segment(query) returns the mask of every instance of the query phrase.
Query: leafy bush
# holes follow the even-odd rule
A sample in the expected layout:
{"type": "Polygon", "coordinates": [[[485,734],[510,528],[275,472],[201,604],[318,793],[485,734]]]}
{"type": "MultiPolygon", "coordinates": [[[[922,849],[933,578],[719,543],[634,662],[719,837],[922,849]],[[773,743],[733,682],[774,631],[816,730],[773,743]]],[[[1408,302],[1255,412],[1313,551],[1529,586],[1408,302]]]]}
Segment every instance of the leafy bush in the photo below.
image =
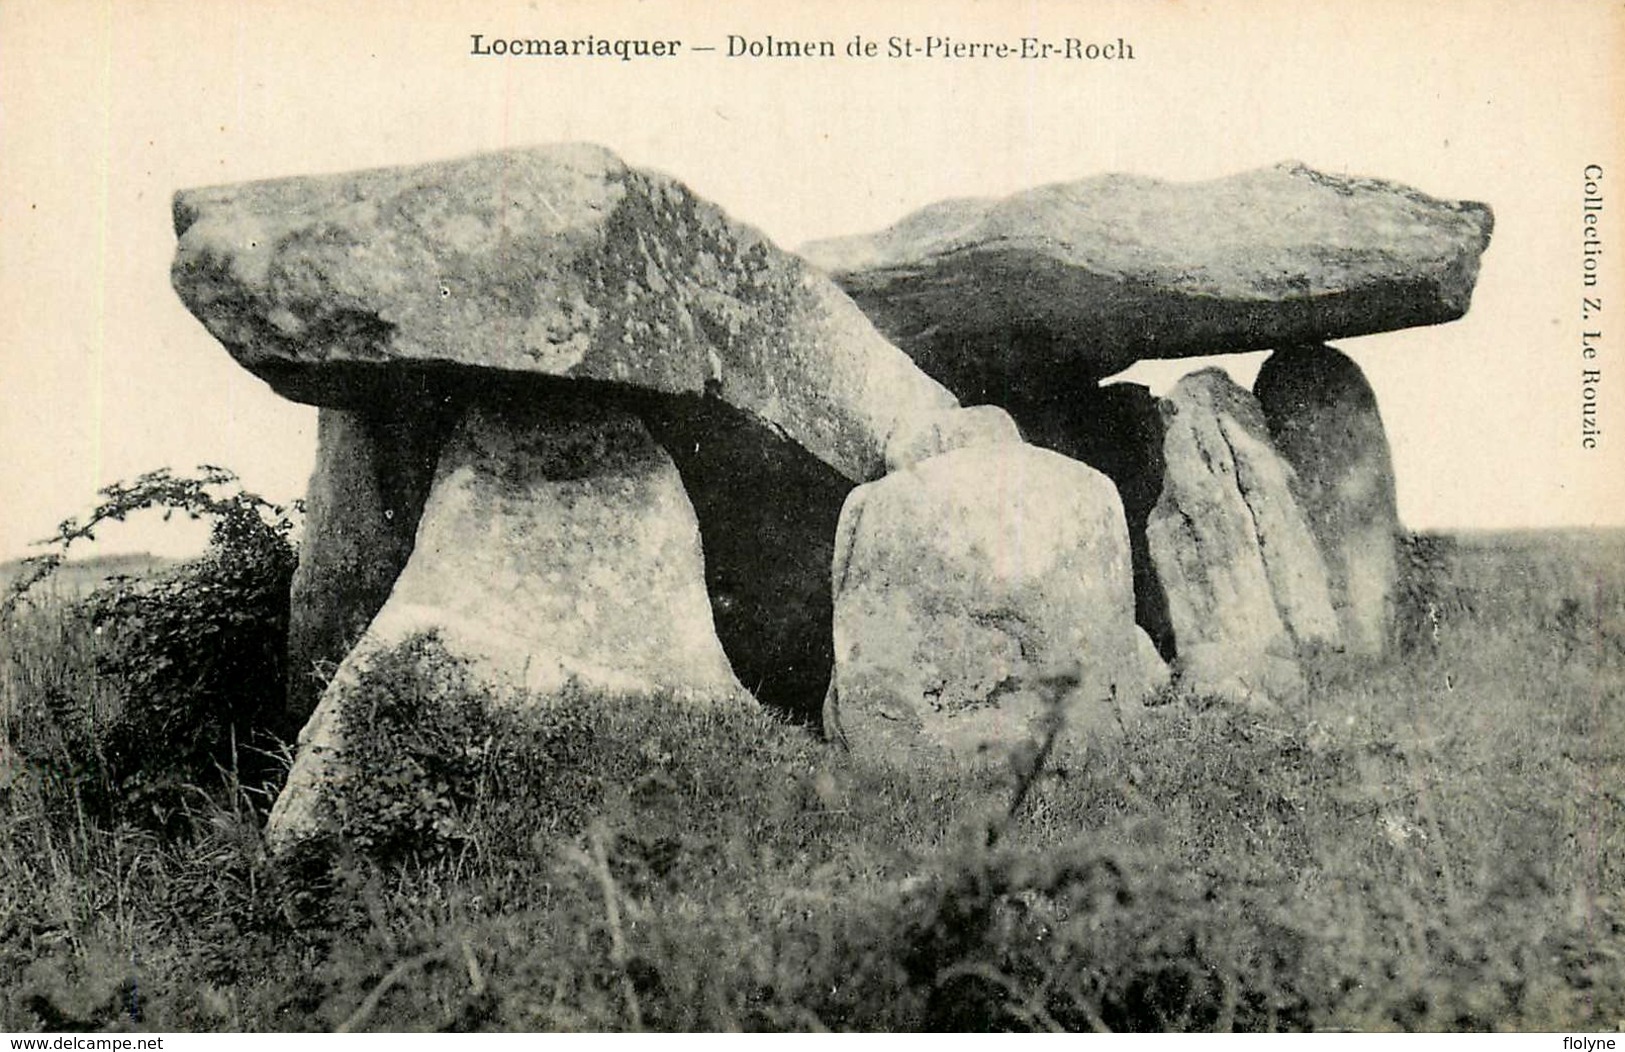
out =
{"type": "Polygon", "coordinates": [[[165,468],[101,490],[102,502],[84,522],[68,519],[0,604],[0,614],[15,621],[29,592],[59,566],[74,543],[92,539],[100,526],[149,509],[211,521],[210,543],[204,555],[148,579],[114,578],[77,603],[78,616],[87,617],[94,633],[94,667],[101,684],[115,699],[108,712],[90,696],[48,698],[69,742],[48,760],[62,767],[93,812],[173,831],[183,820],[190,786],[218,784],[221,768],[255,782],[269,776],[277,766],[264,752],[293,729],[283,723],[289,588],[296,559],[288,510],[242,490],[228,470],[204,466],[195,477],[176,476],[165,468]]]}
{"type": "Polygon", "coordinates": [[[546,719],[528,718],[499,706],[493,692],[469,675],[465,662],[451,655],[431,632],[372,655],[342,695],[345,763],[356,775],[346,781],[344,792],[324,800],[324,820],[335,837],[372,861],[385,865],[408,861],[426,863],[453,857],[470,844],[470,827],[486,828],[510,815],[519,825],[512,832],[523,840],[540,831],[580,827],[581,817],[595,807],[603,785],[585,775],[593,742],[586,706],[570,690],[550,705],[546,719]]]}

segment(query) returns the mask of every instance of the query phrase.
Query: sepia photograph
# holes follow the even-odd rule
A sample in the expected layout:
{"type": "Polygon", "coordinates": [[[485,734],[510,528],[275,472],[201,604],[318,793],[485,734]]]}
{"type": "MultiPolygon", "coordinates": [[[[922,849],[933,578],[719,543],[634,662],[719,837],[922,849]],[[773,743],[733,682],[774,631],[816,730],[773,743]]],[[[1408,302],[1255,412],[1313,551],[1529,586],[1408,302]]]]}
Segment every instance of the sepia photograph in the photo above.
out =
{"type": "Polygon", "coordinates": [[[1555,1049],[1610,1050],[1625,1025],[1625,412],[1625,5],[1613,0],[1246,0],[875,0],[871,3],[655,0],[0,0],[0,1028],[14,1048],[162,1049],[197,1033],[1524,1033],[1555,1049]]]}

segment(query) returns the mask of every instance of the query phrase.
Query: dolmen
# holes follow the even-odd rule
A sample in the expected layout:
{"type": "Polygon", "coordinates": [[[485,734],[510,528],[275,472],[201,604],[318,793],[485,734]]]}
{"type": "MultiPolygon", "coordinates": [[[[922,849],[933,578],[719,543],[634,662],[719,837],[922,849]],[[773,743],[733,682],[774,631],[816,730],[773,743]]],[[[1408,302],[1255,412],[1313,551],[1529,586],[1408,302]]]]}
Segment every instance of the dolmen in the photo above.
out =
{"type": "Polygon", "coordinates": [[[891,343],[830,278],[665,175],[629,166],[598,146],[568,145],[496,153],[428,165],[180,191],[175,197],[173,284],[184,304],[239,363],[288,399],[319,407],[318,449],[291,603],[289,718],[303,724],[293,768],[267,825],[273,850],[334,830],[335,801],[355,777],[346,746],[368,728],[356,685],[384,653],[428,653],[406,645],[428,633],[502,699],[544,720],[550,702],[567,694],[622,706],[653,698],[699,707],[767,704],[814,722],[870,757],[987,753],[1033,736],[1035,713],[1060,711],[1079,727],[1121,721],[1168,677],[1164,662],[1136,620],[1129,532],[1116,486],[1095,467],[1024,441],[1009,414],[993,406],[969,407],[891,343]]]}
{"type": "Polygon", "coordinates": [[[1374,393],[1356,364],[1326,341],[1452,320],[1466,312],[1493,223],[1488,207],[1290,164],[1195,185],[1118,175],[928,208],[877,234],[815,243],[792,255],[666,175],[631,167],[601,147],[562,144],[410,167],[206,188],[176,194],[173,283],[182,301],[237,361],[288,399],[320,407],[317,452],[292,600],[288,718],[303,725],[294,765],[266,830],[274,850],[341,827],[349,748],[368,728],[357,685],[382,654],[429,654],[407,644],[430,634],[495,696],[541,718],[564,695],[620,706],[651,699],[698,707],[767,705],[812,724],[862,759],[889,763],[982,762],[1053,731],[1064,748],[1093,742],[1181,695],[1271,707],[1302,694],[1304,662],[1322,651],[1379,657],[1391,642],[1400,532],[1389,449],[1374,393]],[[1212,366],[1190,373],[1163,395],[1109,377],[1137,360],[1272,350],[1250,392],[1212,366]]]}
{"type": "Polygon", "coordinates": [[[1123,502],[1132,553],[1136,620],[1169,662],[1182,692],[1269,706],[1298,694],[1304,658],[1325,649],[1378,657],[1389,644],[1394,616],[1399,524],[1389,448],[1374,395],[1357,364],[1325,341],[1450,321],[1466,313],[1494,221],[1485,204],[1436,199],[1394,182],[1332,175],[1291,163],[1203,183],[1177,184],[1137,176],[1109,175],[1026,191],[1001,200],[959,200],[933,205],[876,234],[813,243],[800,250],[849,293],[882,333],[959,398],[1005,407],[1025,440],[1096,467],[1114,481],[1123,502]],[[1138,360],[1226,354],[1271,349],[1250,393],[1214,367],[1189,374],[1160,399],[1140,385],[1101,382],[1138,360]]]}

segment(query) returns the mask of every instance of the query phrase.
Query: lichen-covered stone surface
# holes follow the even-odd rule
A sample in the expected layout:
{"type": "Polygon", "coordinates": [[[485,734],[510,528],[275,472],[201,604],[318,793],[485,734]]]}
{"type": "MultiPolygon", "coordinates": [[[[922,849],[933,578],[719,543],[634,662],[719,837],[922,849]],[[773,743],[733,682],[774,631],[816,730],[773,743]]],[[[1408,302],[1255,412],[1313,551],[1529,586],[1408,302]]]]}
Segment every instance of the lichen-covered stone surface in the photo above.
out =
{"type": "Polygon", "coordinates": [[[1055,453],[1018,443],[961,447],[855,489],[842,512],[834,565],[836,666],[825,718],[826,730],[861,755],[904,764],[925,756],[992,757],[1042,734],[1039,719],[1055,694],[1047,678],[1070,673],[1079,676],[1064,705],[1070,735],[1089,735],[1135,717],[1145,695],[1166,679],[1166,669],[1134,622],[1128,543],[1120,502],[1109,481],[1093,469],[1055,453]]]}
{"type": "Polygon", "coordinates": [[[1263,415],[1252,395],[1218,369],[1207,369],[1185,376],[1161,403],[1165,425],[1163,491],[1146,524],[1148,549],[1166,600],[1181,686],[1188,692],[1264,704],[1294,695],[1302,684],[1297,658],[1306,647],[1336,647],[1340,628],[1332,606],[1324,560],[1292,489],[1292,470],[1272,447],[1263,415]]]}
{"type": "Polygon", "coordinates": [[[365,406],[380,380],[405,366],[435,366],[605,381],[656,392],[706,394],[753,415],[856,483],[882,474],[884,442],[896,423],[916,412],[954,406],[955,400],[881,337],[848,298],[823,275],[666,176],[629,167],[602,147],[566,145],[496,153],[434,164],[181,191],[173,206],[179,244],[171,280],[185,304],[241,363],[292,400],[339,407],[365,406]]]}
{"type": "Polygon", "coordinates": [[[1018,444],[1023,439],[1015,422],[1005,410],[996,406],[975,406],[920,414],[903,423],[889,438],[885,452],[887,472],[900,470],[955,449],[979,445],[1018,444]]]}
{"type": "Polygon", "coordinates": [[[322,797],[345,777],[346,690],[373,655],[430,632],[483,683],[525,704],[541,704],[567,687],[617,703],[648,696],[667,696],[698,705],[755,704],[735,677],[715,633],[705,587],[697,523],[674,465],[636,417],[611,409],[560,402],[501,411],[473,408],[447,440],[418,528],[416,545],[389,598],[336,675],[300,736],[298,756],[269,822],[268,837],[279,846],[315,829],[322,797]]]}
{"type": "Polygon", "coordinates": [[[1327,563],[1333,602],[1340,616],[1346,648],[1354,654],[1380,656],[1391,639],[1398,582],[1398,544],[1401,531],[1390,450],[1374,393],[1358,365],[1333,347],[1311,346],[1279,350],[1263,364],[1254,386],[1276,448],[1295,471],[1297,493],[1327,563]]]}
{"type": "Polygon", "coordinates": [[[1323,173],[1294,162],[1205,182],[1175,183],[1135,175],[1111,174],[1024,191],[1003,199],[950,201],[929,207],[876,234],[808,244],[801,253],[829,272],[888,336],[964,401],[1006,405],[1052,396],[1058,388],[1084,388],[1138,360],[1260,349],[1450,321],[1466,312],[1494,221],[1486,204],[1436,199],[1399,183],[1323,173]]]}

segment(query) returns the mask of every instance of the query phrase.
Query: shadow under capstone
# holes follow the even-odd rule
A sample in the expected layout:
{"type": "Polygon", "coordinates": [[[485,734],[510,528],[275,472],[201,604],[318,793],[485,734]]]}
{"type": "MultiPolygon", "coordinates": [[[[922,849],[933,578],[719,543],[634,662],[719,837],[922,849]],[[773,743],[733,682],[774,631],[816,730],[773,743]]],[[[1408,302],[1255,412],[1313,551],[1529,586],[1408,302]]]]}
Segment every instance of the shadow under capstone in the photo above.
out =
{"type": "Polygon", "coordinates": [[[844,499],[855,485],[792,441],[720,400],[687,396],[645,399],[635,410],[676,463],[700,525],[706,577],[717,633],[739,679],[761,702],[804,724],[818,727],[833,660],[831,569],[836,528],[844,499]]]}

